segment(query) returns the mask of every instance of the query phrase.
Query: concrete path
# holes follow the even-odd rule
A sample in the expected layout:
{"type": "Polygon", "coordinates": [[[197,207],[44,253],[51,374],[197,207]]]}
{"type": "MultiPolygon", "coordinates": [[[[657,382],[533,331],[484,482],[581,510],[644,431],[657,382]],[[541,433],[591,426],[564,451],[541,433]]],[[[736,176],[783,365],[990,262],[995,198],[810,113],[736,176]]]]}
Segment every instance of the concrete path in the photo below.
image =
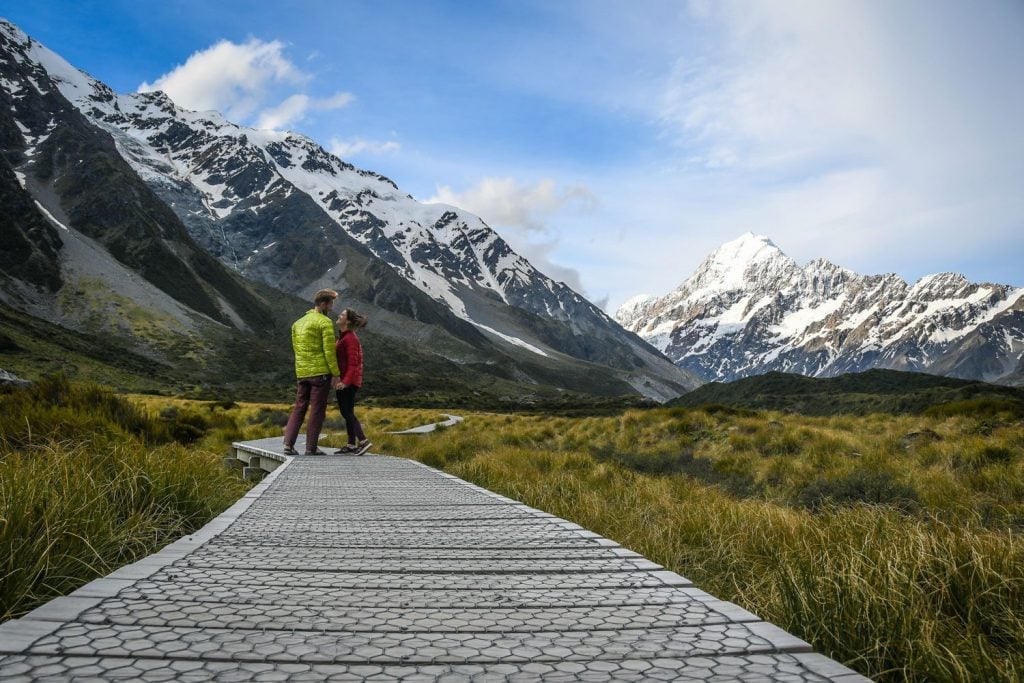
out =
{"type": "Polygon", "coordinates": [[[689,581],[590,531],[411,461],[385,456],[282,456],[279,438],[236,444],[239,457],[282,463],[244,498],[197,533],[0,627],[0,680],[129,680],[618,681],[862,681],[867,680],[811,650],[806,643],[738,608],[693,587],[689,581]]]}

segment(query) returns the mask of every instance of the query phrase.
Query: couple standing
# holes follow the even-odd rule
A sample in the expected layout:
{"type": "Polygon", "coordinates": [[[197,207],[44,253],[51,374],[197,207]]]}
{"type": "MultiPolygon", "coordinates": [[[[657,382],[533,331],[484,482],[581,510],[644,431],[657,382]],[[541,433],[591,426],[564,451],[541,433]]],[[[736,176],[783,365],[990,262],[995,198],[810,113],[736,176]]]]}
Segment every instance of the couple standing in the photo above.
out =
{"type": "Polygon", "coordinates": [[[372,446],[354,413],[355,395],[362,382],[363,367],[362,348],[355,331],[366,326],[367,318],[350,309],[343,309],[336,320],[342,335],[335,341],[334,326],[330,318],[338,293],[332,290],[322,289],[314,295],[314,307],[294,323],[291,330],[297,380],[296,400],[285,431],[283,452],[287,455],[299,455],[294,447],[299,430],[308,410],[310,414],[306,432],[305,455],[325,455],[317,446],[325,415],[330,389],[335,388],[339,409],[346,423],[348,444],[335,453],[362,455],[372,446]]]}

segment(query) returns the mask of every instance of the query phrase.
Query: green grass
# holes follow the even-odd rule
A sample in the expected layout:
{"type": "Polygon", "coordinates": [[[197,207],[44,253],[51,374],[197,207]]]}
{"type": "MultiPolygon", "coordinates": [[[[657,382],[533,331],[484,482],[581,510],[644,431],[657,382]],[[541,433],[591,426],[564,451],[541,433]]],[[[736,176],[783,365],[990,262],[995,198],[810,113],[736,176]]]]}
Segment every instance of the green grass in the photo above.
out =
{"type": "MultiPolygon", "coordinates": [[[[1024,678],[1024,423],[1009,403],[972,401],[941,406],[925,414],[812,417],[732,408],[630,410],[612,415],[568,416],[463,412],[466,422],[430,435],[411,437],[385,433],[441,420],[440,409],[403,409],[358,404],[357,411],[377,451],[411,457],[594,530],[687,577],[716,596],[734,602],[810,642],[814,648],[879,681],[1014,681],[1024,678]]],[[[97,388],[41,384],[15,401],[0,395],[0,516],[0,557],[7,558],[0,589],[8,617],[152,550],[198,525],[237,498],[245,486],[220,468],[220,457],[230,441],[280,435],[289,406],[133,396],[127,401],[97,388]]],[[[343,423],[331,406],[323,444],[338,447],[345,441],[343,423]]]]}
{"type": "Polygon", "coordinates": [[[765,412],[674,409],[626,412],[616,417],[565,418],[468,414],[466,423],[417,440],[373,436],[381,451],[408,456],[592,529],[687,577],[712,594],[734,602],[810,642],[814,648],[880,681],[1017,681],[1024,675],[1024,426],[1012,411],[978,417],[953,410],[950,415],[929,417],[885,416],[813,418],[765,412]],[[931,431],[935,437],[910,437],[931,431]]]}
{"type": "Polygon", "coordinates": [[[248,486],[222,466],[223,438],[239,433],[232,418],[208,418],[198,413],[155,416],[127,400],[95,386],[73,385],[59,378],[0,395],[0,621],[22,615],[42,603],[148,554],[202,525],[237,500],[248,486]],[[207,445],[205,434],[215,432],[220,435],[207,445]]]}

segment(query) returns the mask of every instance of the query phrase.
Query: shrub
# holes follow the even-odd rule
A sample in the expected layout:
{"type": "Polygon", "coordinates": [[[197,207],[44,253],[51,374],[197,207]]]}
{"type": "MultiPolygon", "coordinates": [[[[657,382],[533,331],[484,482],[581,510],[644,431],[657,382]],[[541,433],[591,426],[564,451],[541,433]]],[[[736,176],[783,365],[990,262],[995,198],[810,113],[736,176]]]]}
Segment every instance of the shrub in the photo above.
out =
{"type": "Polygon", "coordinates": [[[29,386],[14,388],[0,396],[0,447],[19,449],[28,447],[33,443],[55,440],[73,440],[80,437],[95,438],[99,435],[116,440],[132,434],[149,443],[162,443],[172,440],[159,423],[149,418],[144,411],[123,398],[97,386],[72,384],[62,375],[45,378],[29,386]]]}
{"type": "MultiPolygon", "coordinates": [[[[680,450],[668,450],[651,453],[643,453],[636,451],[623,451],[616,449],[611,443],[591,448],[592,458],[599,462],[611,462],[634,471],[650,474],[664,475],[678,473],[695,469],[701,469],[701,465],[694,465],[695,460],[692,451],[680,450]]],[[[711,462],[707,460],[706,467],[709,472],[711,469],[711,462]]],[[[701,464],[705,462],[702,458],[701,464]]]]}
{"type": "Polygon", "coordinates": [[[897,480],[895,476],[886,471],[857,468],[845,476],[835,479],[816,478],[798,494],[797,503],[811,510],[819,509],[828,504],[851,505],[863,503],[888,505],[907,510],[916,509],[919,499],[916,490],[912,487],[897,480]]]}
{"type": "Polygon", "coordinates": [[[208,409],[212,412],[219,408],[226,411],[236,409],[238,408],[238,404],[232,400],[214,400],[207,403],[208,409]]]}
{"type": "Polygon", "coordinates": [[[289,411],[264,407],[260,407],[257,413],[248,418],[249,424],[260,424],[266,426],[284,427],[287,423],[290,415],[289,411]]]}
{"type": "Polygon", "coordinates": [[[706,404],[699,407],[698,409],[710,415],[721,417],[753,417],[758,415],[757,411],[745,408],[729,406],[721,404],[706,404]]]}
{"type": "Polygon", "coordinates": [[[1009,417],[1016,419],[1024,418],[1024,402],[1010,399],[992,398],[977,398],[967,400],[955,401],[929,407],[923,414],[930,417],[942,418],[957,417],[961,416],[979,418],[1009,417]]]}
{"type": "Polygon", "coordinates": [[[762,431],[754,436],[753,440],[755,448],[761,455],[766,457],[795,454],[801,451],[803,444],[798,435],[789,430],[774,430],[767,432],[762,431]]]}
{"type": "Polygon", "coordinates": [[[979,453],[982,459],[991,463],[1006,463],[1011,461],[1014,456],[1014,451],[1008,447],[997,445],[986,444],[981,448],[979,453]]]}

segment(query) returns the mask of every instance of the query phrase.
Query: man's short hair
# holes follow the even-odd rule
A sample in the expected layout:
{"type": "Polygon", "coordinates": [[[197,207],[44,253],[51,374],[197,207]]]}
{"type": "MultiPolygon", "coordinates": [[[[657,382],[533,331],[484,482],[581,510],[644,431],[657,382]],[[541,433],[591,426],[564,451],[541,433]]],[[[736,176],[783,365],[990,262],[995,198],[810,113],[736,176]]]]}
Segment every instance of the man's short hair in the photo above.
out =
{"type": "Polygon", "coordinates": [[[324,302],[337,300],[338,294],[336,291],[329,289],[322,289],[317,291],[314,297],[314,303],[319,304],[324,302]]]}

